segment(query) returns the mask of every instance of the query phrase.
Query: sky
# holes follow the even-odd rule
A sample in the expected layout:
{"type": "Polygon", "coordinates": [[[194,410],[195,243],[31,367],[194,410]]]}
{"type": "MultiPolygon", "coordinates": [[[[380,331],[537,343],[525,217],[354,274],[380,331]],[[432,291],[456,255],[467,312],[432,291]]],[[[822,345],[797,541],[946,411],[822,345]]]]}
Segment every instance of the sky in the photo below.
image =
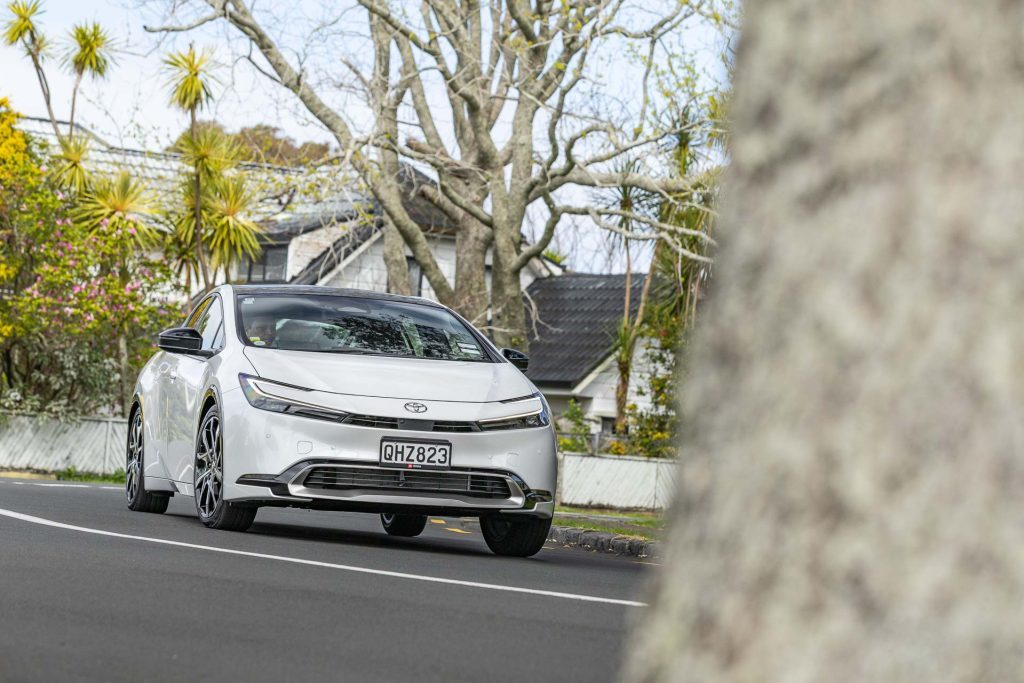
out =
{"type": "MultiPolygon", "coordinates": [[[[117,59],[106,81],[86,82],[80,90],[77,121],[113,145],[147,149],[164,149],[187,125],[187,115],[170,106],[163,57],[168,51],[185,48],[193,40],[197,47],[217,46],[218,82],[214,103],[200,118],[214,118],[231,130],[260,123],[275,125],[296,141],[334,141],[324,128],[307,114],[295,97],[267,79],[242,58],[246,44],[223,22],[215,22],[189,33],[153,35],[142,27],[162,24],[171,0],[43,0],[43,12],[36,20],[60,53],[73,24],[96,20],[113,34],[118,45],[117,59]]],[[[282,44],[295,44],[298,34],[289,34],[292,26],[331,22],[332,40],[355,41],[345,47],[358,55],[360,35],[350,35],[345,24],[363,26],[363,16],[352,16],[351,0],[336,2],[296,1],[274,5],[276,25],[269,25],[282,44]]],[[[35,73],[20,49],[0,45],[0,97],[8,97],[15,109],[25,115],[45,117],[45,108],[35,73]]],[[[578,225],[560,230],[552,246],[569,256],[572,269],[596,272],[623,270],[622,256],[609,257],[604,232],[594,227],[578,225]]],[[[60,67],[59,58],[50,60],[47,72],[58,118],[65,119],[73,80],[60,67]]],[[[687,39],[709,72],[720,72],[717,56],[723,39],[709,31],[691,31],[687,39]]],[[[311,66],[329,75],[331,69],[343,70],[332,51],[337,47],[327,40],[318,45],[308,43],[302,48],[311,66]]],[[[369,114],[343,87],[326,88],[325,97],[359,126],[369,114]]],[[[632,85],[624,69],[621,76],[613,55],[606,71],[609,88],[627,93],[632,85]]],[[[645,245],[638,245],[633,256],[645,268],[645,245]]]]}

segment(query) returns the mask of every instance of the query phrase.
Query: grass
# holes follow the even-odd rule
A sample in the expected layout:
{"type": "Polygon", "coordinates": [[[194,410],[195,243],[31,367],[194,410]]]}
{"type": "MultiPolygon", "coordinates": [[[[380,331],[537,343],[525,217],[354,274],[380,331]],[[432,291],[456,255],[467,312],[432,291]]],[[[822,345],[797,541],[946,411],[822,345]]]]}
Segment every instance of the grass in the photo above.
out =
{"type": "Polygon", "coordinates": [[[112,474],[106,474],[104,475],[77,471],[73,466],[68,468],[55,472],[56,479],[62,481],[102,483],[110,483],[121,484],[125,483],[125,474],[123,469],[118,469],[112,474]]]}
{"type": "Polygon", "coordinates": [[[561,506],[555,512],[554,525],[588,529],[622,536],[647,540],[659,540],[664,536],[665,522],[662,512],[640,511],[629,511],[561,506]]]}

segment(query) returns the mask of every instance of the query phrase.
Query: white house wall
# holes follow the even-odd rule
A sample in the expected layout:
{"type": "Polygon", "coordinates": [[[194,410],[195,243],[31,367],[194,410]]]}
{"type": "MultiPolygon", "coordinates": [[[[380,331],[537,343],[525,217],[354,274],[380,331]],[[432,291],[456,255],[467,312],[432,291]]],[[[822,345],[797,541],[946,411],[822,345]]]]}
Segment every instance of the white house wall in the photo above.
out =
{"type": "Polygon", "coordinates": [[[298,236],[292,239],[289,245],[287,278],[290,280],[295,277],[312,261],[320,254],[333,245],[345,233],[355,229],[358,225],[357,221],[341,223],[334,223],[298,236]]]}
{"type": "MultiPolygon", "coordinates": [[[[326,286],[366,289],[377,291],[386,291],[388,280],[383,254],[383,239],[377,239],[372,245],[319,283],[326,286]]],[[[428,235],[427,240],[441,271],[454,287],[457,253],[454,238],[428,235]]],[[[321,249],[307,258],[301,266],[293,264],[293,252],[289,252],[289,278],[301,271],[302,267],[320,253],[321,249]]],[[[521,282],[524,289],[536,278],[533,268],[526,268],[521,273],[521,282]]],[[[422,284],[422,296],[433,300],[437,299],[434,290],[424,277],[422,284]]],[[[490,286],[490,272],[486,276],[488,289],[490,286]]],[[[411,252],[407,248],[406,253],[407,257],[411,257],[411,252]]],[[[305,237],[305,235],[292,241],[294,242],[305,237]]],[[[490,253],[486,261],[490,264],[490,253]]],[[[300,254],[296,250],[295,257],[300,254]]]]}
{"type": "Polygon", "coordinates": [[[378,238],[366,248],[356,255],[341,268],[337,269],[326,278],[319,283],[326,286],[361,289],[383,292],[387,290],[387,273],[383,258],[383,239],[378,238]]]}

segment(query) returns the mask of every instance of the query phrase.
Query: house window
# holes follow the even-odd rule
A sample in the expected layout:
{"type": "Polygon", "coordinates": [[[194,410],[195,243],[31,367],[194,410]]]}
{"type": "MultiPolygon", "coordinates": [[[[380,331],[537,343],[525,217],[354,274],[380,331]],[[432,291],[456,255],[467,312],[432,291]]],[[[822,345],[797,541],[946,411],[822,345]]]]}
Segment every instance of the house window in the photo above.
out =
{"type": "Polygon", "coordinates": [[[614,433],[615,429],[616,418],[612,417],[601,417],[601,435],[610,435],[614,433]]]}
{"type": "Polygon", "coordinates": [[[266,245],[256,260],[245,259],[242,264],[241,275],[248,282],[285,282],[287,278],[287,267],[288,245],[266,245]]]}

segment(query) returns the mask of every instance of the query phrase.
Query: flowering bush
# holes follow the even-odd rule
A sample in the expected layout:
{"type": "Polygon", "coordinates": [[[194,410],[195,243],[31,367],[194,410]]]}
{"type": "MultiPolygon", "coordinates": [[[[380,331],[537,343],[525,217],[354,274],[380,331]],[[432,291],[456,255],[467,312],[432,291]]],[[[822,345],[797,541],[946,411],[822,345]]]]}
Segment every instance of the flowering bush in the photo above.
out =
{"type": "Polygon", "coordinates": [[[170,326],[180,313],[162,302],[175,300],[169,269],[140,249],[131,228],[105,220],[89,229],[72,219],[76,206],[48,179],[42,151],[15,126],[17,117],[0,98],[0,150],[13,150],[13,154],[0,154],[0,407],[81,413],[117,407],[122,409],[138,368],[153,349],[152,341],[159,328],[170,326]]]}

